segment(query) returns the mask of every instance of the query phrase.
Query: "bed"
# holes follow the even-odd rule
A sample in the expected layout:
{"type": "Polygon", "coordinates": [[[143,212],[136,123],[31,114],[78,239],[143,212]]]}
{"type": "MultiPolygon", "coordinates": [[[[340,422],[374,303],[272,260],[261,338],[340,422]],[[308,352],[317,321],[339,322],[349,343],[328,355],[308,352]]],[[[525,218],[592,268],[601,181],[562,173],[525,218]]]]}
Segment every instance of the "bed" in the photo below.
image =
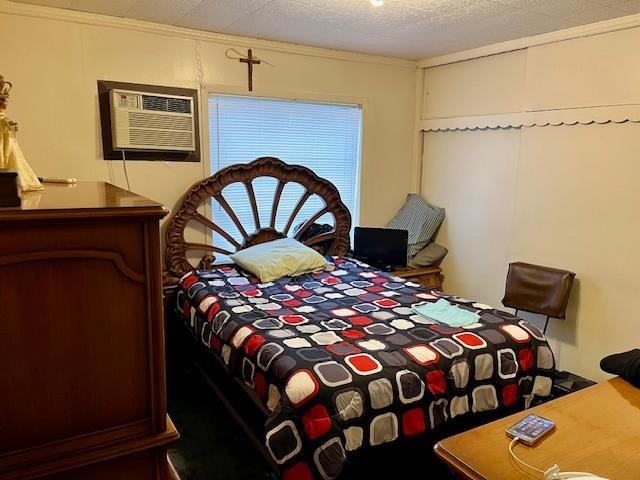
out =
{"type": "MultiPolygon", "coordinates": [[[[234,379],[264,414],[264,428],[253,435],[284,479],[336,478],[353,458],[365,458],[383,447],[430,435],[457,420],[520,408],[534,397],[549,396],[555,364],[553,355],[542,332],[528,322],[493,307],[424,287],[377,270],[346,256],[349,244],[350,216],[335,187],[304,167],[289,165],[275,158],[263,157],[251,163],[229,167],[191,187],[168,227],[166,245],[167,279],[178,285],[169,303],[174,321],[183,325],[191,339],[210,354],[203,360],[221,363],[223,372],[208,378],[215,385],[223,375],[234,379]],[[324,245],[329,263],[325,271],[263,284],[249,273],[233,265],[215,265],[215,254],[229,254],[229,250],[184,240],[188,222],[196,222],[226,237],[227,233],[197,210],[211,199],[216,200],[234,222],[243,239],[230,242],[239,249],[288,235],[304,202],[314,194],[322,198],[325,207],[302,221],[294,236],[310,246],[324,245]],[[461,308],[478,312],[480,321],[464,328],[452,328],[412,313],[411,304],[444,298],[461,308]],[[238,182],[245,184],[256,228],[249,234],[223,197],[224,188],[238,182]],[[261,226],[252,182],[263,175],[277,179],[269,225],[261,226]],[[276,228],[275,215],[285,185],[290,182],[300,183],[305,189],[281,232],[276,228]],[[303,236],[313,223],[328,213],[334,220],[331,231],[312,236],[303,236]],[[189,251],[205,251],[195,269],[188,260],[189,251]]],[[[239,402],[226,401],[239,421],[251,414],[237,411],[239,402]]],[[[216,389],[224,397],[225,389],[216,389]]]]}

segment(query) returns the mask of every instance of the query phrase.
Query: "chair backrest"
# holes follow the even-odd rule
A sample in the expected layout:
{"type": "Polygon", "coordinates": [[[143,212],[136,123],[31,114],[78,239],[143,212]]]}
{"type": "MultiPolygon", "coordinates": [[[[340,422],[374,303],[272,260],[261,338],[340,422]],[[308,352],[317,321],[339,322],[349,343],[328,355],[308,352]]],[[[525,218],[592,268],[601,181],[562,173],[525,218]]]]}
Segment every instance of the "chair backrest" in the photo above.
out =
{"type": "Polygon", "coordinates": [[[555,318],[564,318],[567,305],[575,274],[569,271],[519,262],[510,263],[506,282],[505,295],[502,301],[503,305],[516,309],[540,314],[555,318]]]}

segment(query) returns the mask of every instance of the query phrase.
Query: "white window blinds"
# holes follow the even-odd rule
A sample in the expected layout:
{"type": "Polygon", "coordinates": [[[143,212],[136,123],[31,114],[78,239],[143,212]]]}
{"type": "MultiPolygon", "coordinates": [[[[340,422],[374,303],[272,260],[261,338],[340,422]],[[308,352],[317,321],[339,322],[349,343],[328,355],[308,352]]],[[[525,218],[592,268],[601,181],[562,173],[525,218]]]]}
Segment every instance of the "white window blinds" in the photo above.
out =
{"type": "MultiPolygon", "coordinates": [[[[210,152],[212,174],[227,166],[239,163],[246,163],[263,156],[277,157],[287,163],[303,165],[311,169],[319,176],[330,180],[339,190],[342,200],[349,209],[355,225],[358,218],[358,188],[361,123],[361,107],[357,105],[316,103],[265,98],[218,95],[209,97],[209,118],[210,152]]],[[[223,195],[249,234],[255,230],[251,207],[243,184],[233,184],[224,189],[223,195]]],[[[276,184],[276,179],[260,178],[252,183],[259,209],[261,225],[268,227],[276,184]]],[[[303,191],[299,185],[287,184],[283,192],[276,219],[276,229],[282,230],[303,191]]],[[[213,221],[242,243],[242,237],[228,215],[214,202],[212,209],[213,221]]],[[[321,209],[325,205],[320,199],[312,196],[297,215],[293,224],[297,225],[321,209]]],[[[235,251],[225,239],[215,233],[214,245],[235,251]]],[[[333,224],[333,218],[329,215],[324,215],[317,222],[333,224]]],[[[288,235],[293,235],[293,227],[288,235]]]]}

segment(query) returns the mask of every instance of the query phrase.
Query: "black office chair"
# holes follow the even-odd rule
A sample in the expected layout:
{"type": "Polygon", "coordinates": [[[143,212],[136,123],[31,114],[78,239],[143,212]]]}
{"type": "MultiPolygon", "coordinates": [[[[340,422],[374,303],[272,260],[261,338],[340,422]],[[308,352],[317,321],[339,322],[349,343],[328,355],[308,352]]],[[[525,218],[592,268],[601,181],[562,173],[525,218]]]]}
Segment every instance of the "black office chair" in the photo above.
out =
{"type": "Polygon", "coordinates": [[[505,294],[502,302],[504,306],[514,308],[517,313],[521,310],[546,316],[543,333],[546,333],[549,318],[565,318],[565,313],[575,274],[569,271],[519,262],[510,263],[506,281],[505,294]]]}

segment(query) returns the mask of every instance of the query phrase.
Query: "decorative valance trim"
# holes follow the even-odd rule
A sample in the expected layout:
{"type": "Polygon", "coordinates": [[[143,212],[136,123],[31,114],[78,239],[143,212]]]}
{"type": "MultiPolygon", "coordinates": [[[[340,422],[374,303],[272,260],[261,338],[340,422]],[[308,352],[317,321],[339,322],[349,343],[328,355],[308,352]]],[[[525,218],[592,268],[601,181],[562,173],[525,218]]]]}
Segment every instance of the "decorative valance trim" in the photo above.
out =
{"type": "Polygon", "coordinates": [[[640,124],[640,104],[635,104],[624,105],[554,110],[534,111],[513,113],[429,119],[420,120],[420,129],[427,132],[466,130],[522,128],[568,125],[581,125],[632,122],[640,124]]]}

